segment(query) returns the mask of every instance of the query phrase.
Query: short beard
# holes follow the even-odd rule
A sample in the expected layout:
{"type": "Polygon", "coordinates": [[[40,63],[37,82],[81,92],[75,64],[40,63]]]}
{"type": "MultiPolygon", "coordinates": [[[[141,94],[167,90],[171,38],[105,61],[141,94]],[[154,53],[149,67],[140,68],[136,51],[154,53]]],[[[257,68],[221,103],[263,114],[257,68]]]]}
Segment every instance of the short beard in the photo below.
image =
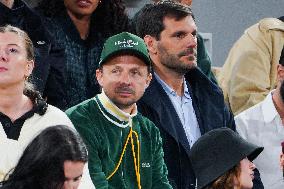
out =
{"type": "MultiPolygon", "coordinates": [[[[160,51],[160,56],[161,64],[170,69],[174,71],[179,74],[183,75],[187,73],[188,71],[197,67],[196,63],[190,64],[186,64],[180,60],[178,59],[181,57],[187,54],[188,54],[189,50],[192,53],[194,53],[195,59],[196,61],[196,49],[191,49],[181,52],[180,53],[176,55],[168,53],[167,49],[163,47],[163,46],[159,44],[158,47],[159,53],[160,51]]],[[[193,58],[191,57],[189,57],[189,59],[193,58]]]]}

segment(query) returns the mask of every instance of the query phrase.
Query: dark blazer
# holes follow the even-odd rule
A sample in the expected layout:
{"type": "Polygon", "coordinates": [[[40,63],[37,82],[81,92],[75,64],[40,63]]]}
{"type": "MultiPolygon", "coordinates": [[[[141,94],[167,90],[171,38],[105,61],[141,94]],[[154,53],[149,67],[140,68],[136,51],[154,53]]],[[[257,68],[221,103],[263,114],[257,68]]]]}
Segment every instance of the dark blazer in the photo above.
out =
{"type": "MultiPolygon", "coordinates": [[[[190,148],[182,125],[172,103],[164,90],[154,77],[144,95],[137,104],[140,112],[154,122],[156,126],[160,129],[161,135],[163,139],[163,145],[165,156],[165,161],[167,165],[169,174],[169,179],[173,187],[179,189],[194,189],[195,183],[195,177],[191,167],[190,161],[188,155],[190,148]]],[[[227,108],[225,104],[222,92],[218,86],[211,81],[197,68],[188,72],[185,77],[190,89],[193,105],[201,132],[203,134],[213,129],[220,127],[229,127],[235,130],[235,124],[232,113],[227,108]]]]}
{"type": "Polygon", "coordinates": [[[43,22],[40,16],[27,6],[25,2],[21,0],[15,0],[14,5],[11,10],[1,3],[0,4],[0,27],[8,24],[17,27],[23,30],[28,34],[32,41],[34,46],[35,52],[35,67],[32,74],[30,81],[34,84],[35,88],[46,98],[48,103],[56,106],[62,109],[64,109],[66,105],[65,98],[65,66],[65,58],[64,49],[57,47],[53,41],[50,34],[45,27],[43,22]]]}

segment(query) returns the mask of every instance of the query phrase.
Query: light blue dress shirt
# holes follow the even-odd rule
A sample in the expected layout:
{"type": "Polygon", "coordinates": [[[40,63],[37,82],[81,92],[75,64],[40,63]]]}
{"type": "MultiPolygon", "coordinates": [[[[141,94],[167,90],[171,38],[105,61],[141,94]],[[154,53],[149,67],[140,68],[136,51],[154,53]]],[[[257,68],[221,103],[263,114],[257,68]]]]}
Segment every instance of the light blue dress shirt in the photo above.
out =
{"type": "Polygon", "coordinates": [[[183,96],[179,96],[169,85],[167,85],[155,72],[154,75],[159,83],[160,83],[166,93],[170,99],[177,113],[182,124],[188,141],[191,147],[201,135],[194,108],[193,109],[192,99],[190,95],[189,88],[184,78],[184,92],[183,96]]]}

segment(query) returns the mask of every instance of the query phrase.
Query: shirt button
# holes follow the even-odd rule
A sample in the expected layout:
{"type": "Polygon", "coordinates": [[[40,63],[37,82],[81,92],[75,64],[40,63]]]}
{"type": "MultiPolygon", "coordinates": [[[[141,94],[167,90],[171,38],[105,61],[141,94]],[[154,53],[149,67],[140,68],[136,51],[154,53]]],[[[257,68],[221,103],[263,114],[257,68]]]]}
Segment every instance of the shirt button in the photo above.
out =
{"type": "Polygon", "coordinates": [[[5,123],[5,127],[10,127],[10,123],[5,123]]]}

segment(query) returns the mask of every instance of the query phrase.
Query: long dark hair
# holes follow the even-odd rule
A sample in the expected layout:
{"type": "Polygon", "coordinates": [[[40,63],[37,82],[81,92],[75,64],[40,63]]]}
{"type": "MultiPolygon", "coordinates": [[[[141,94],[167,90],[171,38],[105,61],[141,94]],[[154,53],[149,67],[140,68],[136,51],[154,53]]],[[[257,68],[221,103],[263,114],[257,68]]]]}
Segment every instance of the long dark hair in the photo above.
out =
{"type": "MultiPolygon", "coordinates": [[[[108,37],[114,34],[120,33],[120,32],[124,31],[128,31],[129,27],[129,19],[125,11],[125,7],[123,1],[121,0],[101,0],[101,3],[98,4],[98,6],[94,12],[92,16],[92,24],[96,25],[96,29],[104,35],[104,37],[108,37]]],[[[37,8],[43,15],[47,17],[51,17],[51,18],[59,15],[66,11],[66,8],[63,0],[42,0],[37,8]]]]}
{"type": "Polygon", "coordinates": [[[24,151],[17,165],[10,175],[7,175],[8,179],[3,182],[3,187],[0,189],[28,189],[32,188],[41,189],[62,189],[65,180],[64,169],[64,162],[69,160],[70,161],[88,162],[87,161],[88,156],[86,147],[78,133],[72,129],[66,126],[60,125],[50,127],[42,131],[27,147],[24,151]]]}

